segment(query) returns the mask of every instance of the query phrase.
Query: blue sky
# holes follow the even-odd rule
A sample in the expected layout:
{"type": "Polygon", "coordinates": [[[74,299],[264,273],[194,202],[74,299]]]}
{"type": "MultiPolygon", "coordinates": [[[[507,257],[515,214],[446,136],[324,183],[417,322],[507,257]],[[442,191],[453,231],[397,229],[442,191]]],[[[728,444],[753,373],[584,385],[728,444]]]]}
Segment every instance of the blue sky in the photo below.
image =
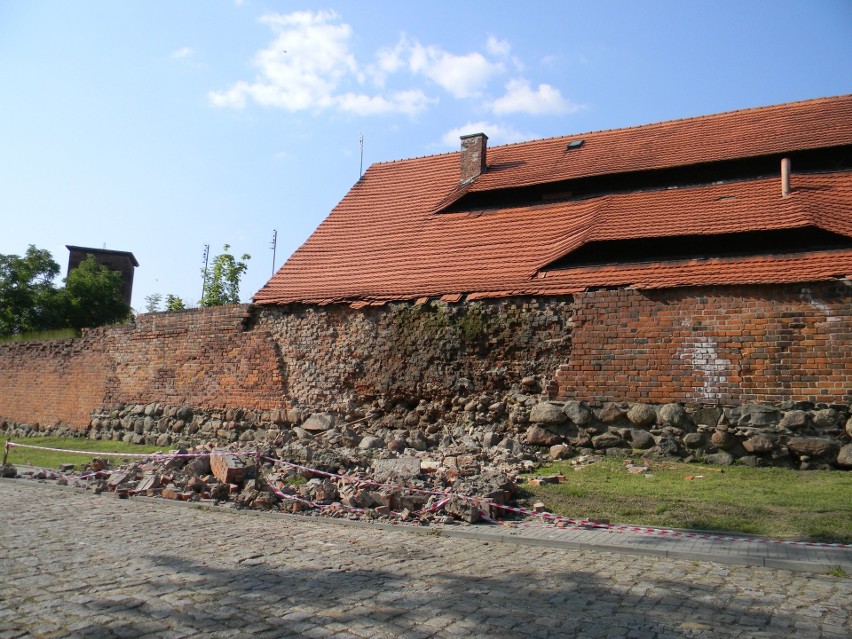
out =
{"type": "Polygon", "coordinates": [[[0,11],[0,254],[22,254],[30,243],[50,251],[65,271],[68,244],[132,251],[138,259],[132,306],[141,312],[150,293],[175,294],[194,304],[200,297],[203,246],[209,244],[214,255],[227,242],[235,253],[253,255],[241,290],[246,300],[269,279],[273,266],[270,244],[273,228],[278,230],[277,268],[304,241],[359,177],[359,136],[364,135],[364,168],[373,163],[458,150],[460,134],[485,131],[491,145],[619,127],[852,92],[852,1],[578,2],[304,2],[249,0],[53,1],[3,0],[0,11]]]}

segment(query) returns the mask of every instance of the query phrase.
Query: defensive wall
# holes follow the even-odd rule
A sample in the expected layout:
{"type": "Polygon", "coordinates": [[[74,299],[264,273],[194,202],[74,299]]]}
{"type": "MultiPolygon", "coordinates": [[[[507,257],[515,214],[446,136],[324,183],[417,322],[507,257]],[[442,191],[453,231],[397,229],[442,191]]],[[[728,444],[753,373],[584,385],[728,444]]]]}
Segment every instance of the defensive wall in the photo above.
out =
{"type": "Polygon", "coordinates": [[[79,339],[0,345],[0,421],[47,425],[64,424],[81,430],[89,426],[93,413],[117,406],[156,403],[202,410],[288,411],[343,413],[379,403],[451,400],[461,387],[477,393],[525,388],[547,399],[584,401],[593,407],[609,402],[675,403],[718,407],[757,403],[807,402],[847,408],[852,401],[852,287],[846,282],[794,285],[670,289],[664,291],[602,290],[561,297],[512,298],[464,303],[391,304],[353,309],[347,305],[266,307],[243,305],[137,316],[133,324],[86,330],[79,339]]]}

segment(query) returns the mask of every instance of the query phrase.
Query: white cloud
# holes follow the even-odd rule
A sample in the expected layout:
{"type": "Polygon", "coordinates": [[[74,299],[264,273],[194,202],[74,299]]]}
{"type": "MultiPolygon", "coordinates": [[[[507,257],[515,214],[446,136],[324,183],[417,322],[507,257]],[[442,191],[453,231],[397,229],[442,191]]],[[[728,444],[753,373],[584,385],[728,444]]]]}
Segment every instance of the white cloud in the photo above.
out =
{"type": "Polygon", "coordinates": [[[408,65],[412,73],[424,75],[457,98],[466,98],[480,95],[490,79],[503,70],[502,64],[490,61],[480,53],[476,52],[465,55],[455,55],[434,46],[424,46],[416,42],[411,50],[408,65]]]}
{"type": "Polygon", "coordinates": [[[334,106],[336,90],[343,79],[357,72],[357,64],[348,47],[352,33],[350,25],[339,23],[338,15],[330,11],[298,12],[285,15],[268,13],[260,20],[275,30],[276,36],[270,45],[256,53],[253,63],[259,73],[254,83],[239,81],[226,91],[213,91],[208,95],[213,105],[243,108],[249,98],[264,106],[274,106],[294,111],[312,108],[322,108],[334,106]]]}
{"type": "Polygon", "coordinates": [[[511,50],[511,44],[506,40],[500,40],[492,35],[489,35],[486,44],[486,48],[487,52],[496,57],[508,57],[511,50]]]}
{"type": "Polygon", "coordinates": [[[169,56],[175,59],[179,59],[188,57],[194,54],[194,50],[189,47],[182,47],[172,52],[169,56]]]}
{"type": "Polygon", "coordinates": [[[441,138],[441,142],[444,147],[455,149],[460,148],[460,136],[478,133],[483,133],[488,136],[490,144],[505,144],[527,140],[539,137],[533,134],[521,132],[509,126],[483,121],[476,121],[457,127],[446,132],[441,138]]]}
{"type": "Polygon", "coordinates": [[[378,86],[384,86],[387,76],[397,72],[404,68],[406,64],[405,58],[410,47],[404,34],[400,40],[393,48],[387,47],[380,48],[376,55],[376,63],[367,67],[367,73],[378,86]]]}
{"type": "MultiPolygon", "coordinates": [[[[354,32],[335,11],[297,11],[288,14],[268,13],[260,21],[274,31],[270,43],[254,55],[252,63],[256,70],[255,80],[238,80],[225,89],[208,92],[209,103],[217,107],[242,109],[251,103],[293,111],[312,110],[333,110],[348,114],[362,116],[397,113],[415,117],[439,101],[428,93],[428,87],[419,85],[425,77],[456,99],[480,98],[479,107],[487,107],[496,114],[524,113],[537,115],[569,113],[579,108],[551,85],[541,84],[533,90],[526,80],[512,80],[506,86],[505,96],[496,99],[488,95],[489,83],[506,72],[508,64],[519,70],[523,65],[512,54],[511,44],[494,36],[488,37],[482,50],[458,55],[433,45],[424,45],[402,34],[395,46],[378,48],[371,64],[360,65],[353,52],[354,32]]],[[[174,52],[174,57],[192,55],[187,47],[174,52]]],[[[499,127],[506,140],[515,138],[514,132],[499,127]]]]}
{"type": "Polygon", "coordinates": [[[348,93],[338,97],[338,105],[341,110],[359,115],[374,115],[388,113],[403,113],[413,117],[428,108],[428,105],[438,101],[429,97],[419,90],[410,90],[393,93],[388,97],[348,93]]]}
{"type": "Polygon", "coordinates": [[[558,89],[548,84],[540,84],[536,90],[531,89],[528,81],[521,79],[510,80],[506,87],[506,94],[492,103],[491,108],[495,114],[525,113],[530,115],[561,114],[575,113],[583,107],[563,97],[558,89]]]}

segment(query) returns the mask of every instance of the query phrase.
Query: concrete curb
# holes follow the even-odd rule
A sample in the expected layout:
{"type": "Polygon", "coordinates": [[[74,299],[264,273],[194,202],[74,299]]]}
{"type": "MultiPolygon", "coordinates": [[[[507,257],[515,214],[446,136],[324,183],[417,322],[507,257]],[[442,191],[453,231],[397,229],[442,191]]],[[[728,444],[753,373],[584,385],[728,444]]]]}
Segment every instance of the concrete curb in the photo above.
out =
{"type": "MultiPolygon", "coordinates": [[[[757,538],[752,541],[734,541],[664,537],[646,534],[594,529],[560,529],[544,527],[528,528],[508,528],[500,526],[420,526],[309,516],[268,511],[242,510],[214,505],[208,502],[182,502],[153,497],[133,496],[132,500],[170,507],[203,509],[207,511],[233,515],[277,518],[319,525],[352,526],[365,529],[390,530],[425,536],[439,536],[493,543],[508,543],[567,550],[602,552],[734,565],[747,565],[798,572],[825,573],[828,569],[837,567],[852,575],[852,549],[778,544],[757,538]]],[[[88,492],[84,488],[57,485],[49,481],[19,478],[0,481],[24,481],[52,490],[79,492],[88,492]]],[[[98,498],[116,498],[113,493],[103,493],[98,498]]]]}

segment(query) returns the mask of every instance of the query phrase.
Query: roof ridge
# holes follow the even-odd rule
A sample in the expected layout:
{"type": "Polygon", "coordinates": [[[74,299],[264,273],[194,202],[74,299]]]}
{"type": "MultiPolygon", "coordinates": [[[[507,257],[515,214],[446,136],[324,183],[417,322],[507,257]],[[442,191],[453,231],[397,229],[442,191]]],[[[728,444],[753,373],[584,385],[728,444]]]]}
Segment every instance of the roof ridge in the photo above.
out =
{"type": "Polygon", "coordinates": [[[791,106],[833,101],[845,98],[852,98],[852,94],[841,94],[833,96],[828,96],[782,103],[740,108],[716,113],[709,113],[679,118],[674,118],[650,123],[585,131],[549,137],[538,138],[499,145],[490,146],[489,150],[545,141],[558,140],[564,138],[573,138],[585,135],[620,132],[641,129],[648,129],[658,126],[699,121],[699,120],[716,119],[758,111],[771,111],[791,107],[791,106]]]}
{"type": "MultiPolygon", "coordinates": [[[[675,118],[649,123],[576,132],[553,136],[536,138],[497,145],[489,146],[489,150],[506,148],[549,141],[555,141],[567,138],[575,138],[579,136],[612,133],[642,129],[649,129],[659,126],[717,119],[731,116],[759,111],[772,111],[797,105],[812,104],[820,102],[829,102],[852,97],[852,93],[836,95],[772,104],[740,108],[727,111],[675,118]]],[[[458,154],[460,150],[431,154],[427,154],[376,162],[369,166],[398,164],[403,162],[433,158],[458,154]]]]}

